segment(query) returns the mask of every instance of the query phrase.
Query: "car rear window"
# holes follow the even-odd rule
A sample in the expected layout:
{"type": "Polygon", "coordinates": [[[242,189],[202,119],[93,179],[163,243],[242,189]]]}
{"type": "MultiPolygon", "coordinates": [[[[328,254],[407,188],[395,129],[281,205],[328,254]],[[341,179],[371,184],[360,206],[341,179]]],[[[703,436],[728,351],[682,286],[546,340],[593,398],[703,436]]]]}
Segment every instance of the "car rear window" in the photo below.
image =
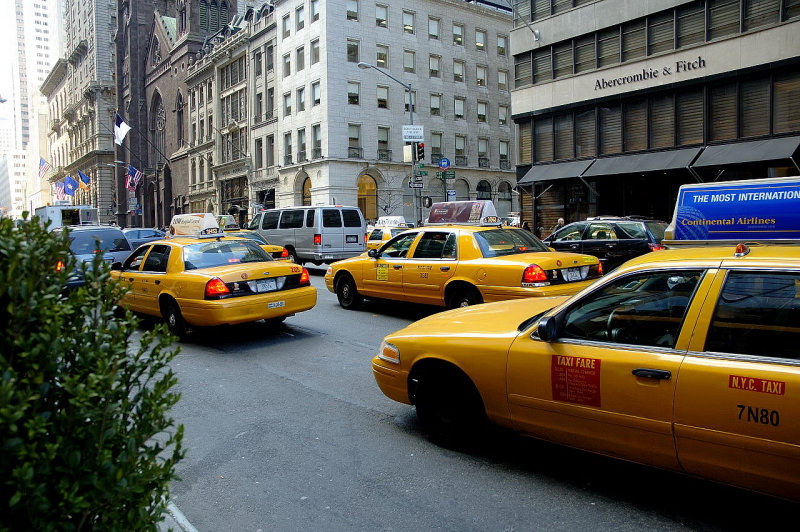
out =
{"type": "Polygon", "coordinates": [[[660,242],[663,240],[666,228],[667,228],[668,224],[663,222],[646,222],[645,224],[650,231],[658,242],[660,242]]]}
{"type": "Polygon", "coordinates": [[[81,255],[93,253],[97,249],[104,252],[127,251],[131,249],[130,245],[121,230],[104,230],[102,231],[75,231],[70,234],[70,251],[76,255],[81,255]]]}
{"type": "Polygon", "coordinates": [[[234,236],[236,237],[245,238],[257,242],[262,245],[266,245],[267,241],[263,237],[263,236],[258,233],[252,232],[229,232],[230,236],[234,236]]]}
{"type": "Polygon", "coordinates": [[[354,209],[342,209],[341,213],[343,218],[345,227],[361,227],[362,223],[361,218],[358,211],[354,209]]]}
{"type": "Polygon", "coordinates": [[[533,236],[530,232],[519,229],[493,229],[495,230],[478,231],[474,233],[475,238],[481,250],[483,257],[494,257],[533,252],[546,252],[550,251],[548,247],[533,236]]]}
{"type": "Polygon", "coordinates": [[[263,249],[253,242],[248,240],[228,240],[219,241],[214,241],[188,245],[183,248],[183,254],[184,266],[186,270],[191,270],[243,263],[264,262],[274,260],[263,249]]]}
{"type": "Polygon", "coordinates": [[[376,229],[371,232],[371,233],[369,237],[369,240],[382,240],[383,238],[383,230],[381,229],[376,229]]]}
{"type": "Polygon", "coordinates": [[[643,239],[647,238],[647,234],[644,225],[638,222],[621,222],[616,224],[621,231],[617,231],[617,237],[624,239],[628,238],[633,239],[643,239]]]}

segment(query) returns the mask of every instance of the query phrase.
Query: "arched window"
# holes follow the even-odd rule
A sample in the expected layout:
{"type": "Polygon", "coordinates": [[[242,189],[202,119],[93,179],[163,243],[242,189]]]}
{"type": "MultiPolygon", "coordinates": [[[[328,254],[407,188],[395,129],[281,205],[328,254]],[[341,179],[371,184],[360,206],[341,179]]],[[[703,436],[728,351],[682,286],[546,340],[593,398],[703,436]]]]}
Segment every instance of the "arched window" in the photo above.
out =
{"type": "Polygon", "coordinates": [[[501,181],[498,186],[497,191],[497,198],[496,205],[498,216],[507,216],[512,210],[512,189],[510,184],[505,181],[501,181]]]}
{"type": "Polygon", "coordinates": [[[491,186],[488,181],[482,180],[478,183],[476,191],[477,191],[476,199],[481,200],[492,200],[492,193],[491,186]]]}
{"type": "Polygon", "coordinates": [[[184,101],[181,93],[179,92],[177,96],[176,103],[176,130],[178,145],[181,146],[184,144],[185,135],[184,134],[184,101]]]}
{"type": "Polygon", "coordinates": [[[199,22],[201,31],[206,31],[209,29],[208,20],[208,5],[206,0],[200,0],[199,9],[199,22]]]}
{"type": "Polygon", "coordinates": [[[311,206],[311,191],[312,183],[310,177],[306,177],[303,183],[302,199],[303,201],[302,206],[311,206]]]}
{"type": "Polygon", "coordinates": [[[455,183],[456,197],[456,201],[464,201],[470,199],[469,194],[469,186],[466,180],[462,179],[457,179],[455,183]]]}
{"type": "Polygon", "coordinates": [[[166,116],[163,101],[158,93],[155,93],[151,105],[149,130],[155,149],[151,149],[151,156],[150,160],[154,161],[158,164],[164,162],[165,144],[165,120],[166,116]]]}
{"type": "Polygon", "coordinates": [[[228,18],[228,14],[229,10],[227,2],[223,1],[220,5],[220,13],[219,17],[220,21],[220,27],[224,26],[229,22],[228,18]]]}
{"type": "Polygon", "coordinates": [[[219,28],[219,8],[215,0],[212,0],[210,4],[209,14],[210,24],[210,30],[215,33],[219,28]]]}
{"type": "Polygon", "coordinates": [[[363,174],[358,179],[358,206],[367,220],[377,220],[377,185],[375,180],[371,175],[363,174]]]}

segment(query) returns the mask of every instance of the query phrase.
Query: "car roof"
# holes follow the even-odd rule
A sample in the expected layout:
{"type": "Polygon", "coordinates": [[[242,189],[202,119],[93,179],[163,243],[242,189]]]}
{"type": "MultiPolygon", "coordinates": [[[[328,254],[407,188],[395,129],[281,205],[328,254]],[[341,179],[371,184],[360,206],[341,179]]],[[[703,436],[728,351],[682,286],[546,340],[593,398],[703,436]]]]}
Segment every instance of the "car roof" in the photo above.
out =
{"type": "Polygon", "coordinates": [[[620,221],[643,222],[651,222],[666,223],[664,221],[646,217],[633,215],[629,216],[619,216],[601,215],[603,216],[588,217],[585,221],[620,221]]]}
{"type": "Polygon", "coordinates": [[[765,261],[796,261],[800,251],[800,246],[789,244],[769,244],[749,243],[747,254],[736,257],[737,248],[736,244],[686,246],[680,246],[642,255],[632,259],[625,263],[625,267],[632,266],[662,265],[672,262],[705,262],[711,265],[720,263],[722,261],[735,261],[745,268],[749,263],[765,261]]]}
{"type": "Polygon", "coordinates": [[[54,228],[54,231],[60,231],[68,228],[72,232],[95,231],[95,232],[102,231],[118,231],[122,232],[122,229],[118,227],[113,226],[91,225],[93,226],[85,225],[72,225],[68,226],[65,226],[54,228]]]}

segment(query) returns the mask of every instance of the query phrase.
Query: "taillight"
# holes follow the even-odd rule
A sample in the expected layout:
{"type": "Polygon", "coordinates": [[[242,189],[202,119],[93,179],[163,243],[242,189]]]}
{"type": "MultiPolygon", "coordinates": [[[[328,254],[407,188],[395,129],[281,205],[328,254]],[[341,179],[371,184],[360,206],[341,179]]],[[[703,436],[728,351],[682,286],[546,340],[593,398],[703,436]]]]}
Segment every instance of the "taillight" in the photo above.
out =
{"type": "Polygon", "coordinates": [[[299,284],[301,286],[306,286],[310,285],[310,276],[308,270],[304,267],[300,277],[299,284]]]}
{"type": "Polygon", "coordinates": [[[665,246],[664,246],[660,244],[649,243],[649,248],[653,251],[665,250],[666,249],[665,246]]]}
{"type": "Polygon", "coordinates": [[[524,270],[522,280],[522,286],[545,286],[549,284],[549,280],[545,271],[541,267],[536,264],[531,264],[524,270]]]}
{"type": "Polygon", "coordinates": [[[322,244],[321,239],[321,234],[315,234],[314,237],[314,245],[320,245],[322,244]]]}
{"type": "Polygon", "coordinates": [[[205,291],[205,297],[210,298],[217,297],[230,294],[230,291],[226,285],[221,279],[217,278],[213,278],[206,284],[205,291]]]}
{"type": "Polygon", "coordinates": [[[286,258],[289,256],[288,251],[286,248],[283,248],[280,256],[282,257],[280,258],[286,258]]]}
{"type": "Polygon", "coordinates": [[[368,235],[369,234],[365,233],[364,238],[364,242],[367,243],[368,239],[368,235]]]}
{"type": "Polygon", "coordinates": [[[59,260],[56,265],[56,272],[60,272],[59,273],[64,270],[65,266],[66,265],[62,262],[64,261],[59,260]]]}
{"type": "Polygon", "coordinates": [[[604,273],[603,269],[603,265],[601,261],[598,261],[598,272],[599,276],[602,276],[604,273]]]}

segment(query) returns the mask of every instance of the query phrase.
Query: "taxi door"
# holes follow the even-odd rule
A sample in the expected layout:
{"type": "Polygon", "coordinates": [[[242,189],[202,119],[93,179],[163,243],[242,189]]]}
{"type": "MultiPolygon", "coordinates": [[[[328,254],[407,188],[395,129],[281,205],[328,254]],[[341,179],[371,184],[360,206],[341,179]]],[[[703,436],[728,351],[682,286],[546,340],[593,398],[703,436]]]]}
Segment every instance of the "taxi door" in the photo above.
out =
{"type": "Polygon", "coordinates": [[[141,281],[139,277],[139,271],[146,255],[151,246],[145,245],[139,247],[136,251],[124,261],[122,269],[119,273],[119,279],[130,288],[122,298],[120,302],[124,305],[135,311],[139,310],[137,306],[141,296],[141,281]],[[137,299],[137,292],[140,297],[137,299]]]}
{"type": "Polygon", "coordinates": [[[563,324],[558,338],[549,342],[542,341],[535,335],[522,335],[512,344],[508,357],[507,381],[508,399],[512,420],[521,431],[546,439],[608,455],[671,469],[678,469],[672,425],[673,401],[678,373],[692,331],[682,323],[693,323],[701,304],[695,294],[702,294],[709,282],[701,284],[702,270],[659,271],[639,272],[618,278],[581,298],[559,313],[557,319],[563,324]]]}
{"type": "Polygon", "coordinates": [[[765,269],[761,270],[719,270],[711,292],[720,297],[709,297],[704,306],[677,382],[675,413],[675,432],[679,462],[688,473],[702,476],[789,498],[800,499],[800,346],[800,273],[765,269]]]}
{"type": "Polygon", "coordinates": [[[444,296],[444,287],[448,280],[454,275],[457,264],[457,232],[444,230],[442,231],[427,231],[423,233],[406,264],[403,279],[403,290],[407,300],[427,304],[442,304],[444,296]]]}
{"type": "Polygon", "coordinates": [[[405,300],[402,284],[406,266],[408,265],[408,252],[419,233],[413,232],[399,235],[380,248],[378,258],[366,258],[363,270],[363,288],[358,288],[364,295],[368,296],[398,300],[405,300]]]}
{"type": "Polygon", "coordinates": [[[170,253],[170,246],[164,245],[153,245],[145,259],[141,270],[135,276],[136,278],[135,283],[138,285],[139,289],[136,295],[137,299],[137,307],[146,313],[150,314],[159,315],[160,311],[158,297],[164,287],[162,285],[166,275],[167,266],[170,253]]]}

